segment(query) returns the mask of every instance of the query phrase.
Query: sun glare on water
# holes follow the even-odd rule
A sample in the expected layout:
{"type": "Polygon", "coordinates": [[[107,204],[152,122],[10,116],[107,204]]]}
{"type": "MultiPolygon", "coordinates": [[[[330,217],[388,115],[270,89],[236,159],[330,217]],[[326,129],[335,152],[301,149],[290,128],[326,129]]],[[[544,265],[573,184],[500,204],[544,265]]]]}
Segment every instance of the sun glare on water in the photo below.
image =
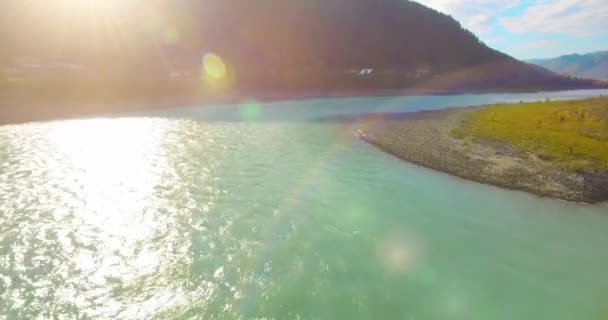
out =
{"type": "Polygon", "coordinates": [[[162,133],[158,123],[149,119],[92,119],[90,120],[77,120],[53,123],[50,131],[47,136],[49,145],[58,154],[57,163],[50,165],[52,179],[63,180],[80,194],[83,201],[81,214],[86,216],[83,220],[89,220],[111,234],[119,235],[145,233],[147,227],[145,223],[129,221],[134,212],[142,212],[148,204],[159,178],[153,168],[164,164],[158,162],[164,158],[155,156],[161,152],[160,137],[162,133]]]}
{"type": "MultiPolygon", "coordinates": [[[[75,201],[73,214],[80,225],[75,231],[85,244],[92,235],[92,240],[100,244],[101,251],[79,250],[74,254],[72,262],[87,275],[87,281],[98,281],[105,284],[106,279],[121,278],[125,281],[133,281],[158,271],[163,265],[165,250],[154,246],[152,239],[166,228],[156,216],[159,204],[156,198],[155,189],[161,182],[163,173],[169,170],[163,144],[163,137],[170,122],[159,119],[137,118],[127,119],[97,119],[62,121],[49,124],[46,134],[47,146],[58,156],[49,163],[49,181],[63,181],[58,183],[56,193],[74,195],[75,199],[67,199],[63,201],[75,201]],[[126,261],[118,257],[129,257],[126,261]]],[[[160,300],[171,300],[180,299],[180,291],[158,291],[159,302],[154,296],[143,309],[133,310],[134,314],[152,313],[163,304],[160,300]]],[[[108,301],[107,305],[97,311],[102,315],[112,313],[119,301],[108,301]]],[[[63,293],[66,301],[73,300],[69,293],[63,293]]],[[[83,303],[82,308],[88,307],[83,303]]]]}
{"type": "Polygon", "coordinates": [[[154,121],[142,119],[91,119],[89,120],[75,120],[62,122],[54,125],[49,136],[51,142],[59,151],[64,152],[70,162],[82,168],[106,177],[117,169],[135,168],[135,164],[147,160],[140,157],[143,152],[151,151],[152,148],[158,148],[158,137],[154,135],[154,121]]]}
{"type": "Polygon", "coordinates": [[[51,128],[47,135],[50,148],[57,151],[60,163],[48,166],[52,168],[64,168],[73,176],[65,178],[66,172],[56,172],[58,179],[69,179],[79,188],[78,192],[83,195],[87,212],[103,216],[106,220],[98,222],[114,232],[126,227],[131,234],[133,230],[126,219],[130,213],[143,210],[153,193],[154,186],[158,184],[159,174],[156,169],[166,167],[162,162],[166,157],[160,156],[164,150],[161,142],[165,121],[141,118],[123,119],[96,119],[64,121],[51,124],[51,128]]]}

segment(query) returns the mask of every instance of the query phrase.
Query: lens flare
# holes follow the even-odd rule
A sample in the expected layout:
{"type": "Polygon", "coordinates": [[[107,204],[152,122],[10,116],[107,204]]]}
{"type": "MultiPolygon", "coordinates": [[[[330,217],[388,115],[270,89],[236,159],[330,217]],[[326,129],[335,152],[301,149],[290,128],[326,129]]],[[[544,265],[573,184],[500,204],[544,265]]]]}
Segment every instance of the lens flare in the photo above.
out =
{"type": "Polygon", "coordinates": [[[422,259],[422,248],[417,238],[410,233],[407,233],[403,231],[396,231],[398,232],[389,233],[380,243],[377,249],[378,258],[387,271],[396,274],[406,274],[415,271],[415,269],[421,265],[422,259]]]}
{"type": "Polygon", "coordinates": [[[202,82],[204,90],[209,94],[215,94],[229,91],[233,88],[235,81],[235,75],[234,71],[226,61],[216,54],[208,53],[203,56],[200,74],[200,78],[202,82]]]}
{"type": "Polygon", "coordinates": [[[242,119],[248,121],[254,121],[258,119],[259,119],[260,115],[261,115],[263,106],[258,102],[254,100],[249,100],[241,103],[239,107],[240,110],[240,114],[242,119]]]}
{"type": "Polygon", "coordinates": [[[227,70],[226,65],[221,57],[211,53],[207,53],[203,58],[203,70],[206,76],[207,76],[214,80],[220,80],[226,78],[227,70]]]}
{"type": "Polygon", "coordinates": [[[179,31],[175,27],[171,26],[168,26],[164,31],[162,35],[162,39],[165,44],[168,45],[174,45],[178,43],[180,39],[179,31]]]}

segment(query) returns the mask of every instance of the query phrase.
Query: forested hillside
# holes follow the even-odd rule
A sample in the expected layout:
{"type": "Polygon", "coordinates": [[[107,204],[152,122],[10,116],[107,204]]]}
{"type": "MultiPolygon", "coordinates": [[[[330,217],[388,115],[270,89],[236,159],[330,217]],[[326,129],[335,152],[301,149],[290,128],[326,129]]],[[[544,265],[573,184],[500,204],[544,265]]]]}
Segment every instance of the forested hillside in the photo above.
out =
{"type": "Polygon", "coordinates": [[[4,44],[0,59],[6,64],[20,57],[30,57],[40,61],[67,61],[85,65],[96,80],[103,79],[137,81],[163,78],[173,71],[197,71],[203,54],[212,52],[222,57],[230,69],[235,87],[255,89],[392,89],[416,87],[444,90],[489,89],[550,89],[588,87],[592,83],[561,78],[546,70],[523,63],[488,47],[451,17],[412,1],[402,0],[317,0],[295,1],[273,0],[189,0],[159,1],[125,0],[121,4],[75,9],[71,12],[55,9],[50,1],[3,0],[0,4],[0,40],[4,44]],[[362,76],[358,71],[364,68],[374,69],[371,73],[362,76]]]}

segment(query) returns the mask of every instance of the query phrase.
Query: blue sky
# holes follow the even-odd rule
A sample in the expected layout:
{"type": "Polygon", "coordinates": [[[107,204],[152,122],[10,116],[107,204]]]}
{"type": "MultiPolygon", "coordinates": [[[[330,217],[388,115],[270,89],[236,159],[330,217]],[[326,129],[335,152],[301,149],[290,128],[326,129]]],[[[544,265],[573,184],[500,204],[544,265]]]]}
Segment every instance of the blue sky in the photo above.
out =
{"type": "Polygon", "coordinates": [[[472,31],[482,40],[490,46],[520,59],[547,58],[574,53],[584,53],[608,50],[608,0],[417,0],[421,3],[445,13],[449,14],[461,22],[464,27],[472,31]]]}

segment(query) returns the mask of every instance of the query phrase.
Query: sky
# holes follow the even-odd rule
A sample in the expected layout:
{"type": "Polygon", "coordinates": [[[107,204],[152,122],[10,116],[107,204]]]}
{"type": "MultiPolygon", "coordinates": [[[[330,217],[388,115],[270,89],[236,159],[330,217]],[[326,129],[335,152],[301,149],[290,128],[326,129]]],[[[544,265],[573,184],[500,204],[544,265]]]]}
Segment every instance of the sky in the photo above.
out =
{"type": "Polygon", "coordinates": [[[566,54],[578,53],[582,54],[591,52],[608,50],[608,0],[417,0],[422,4],[451,15],[459,21],[466,28],[472,31],[489,46],[520,59],[551,58],[566,54]]]}

